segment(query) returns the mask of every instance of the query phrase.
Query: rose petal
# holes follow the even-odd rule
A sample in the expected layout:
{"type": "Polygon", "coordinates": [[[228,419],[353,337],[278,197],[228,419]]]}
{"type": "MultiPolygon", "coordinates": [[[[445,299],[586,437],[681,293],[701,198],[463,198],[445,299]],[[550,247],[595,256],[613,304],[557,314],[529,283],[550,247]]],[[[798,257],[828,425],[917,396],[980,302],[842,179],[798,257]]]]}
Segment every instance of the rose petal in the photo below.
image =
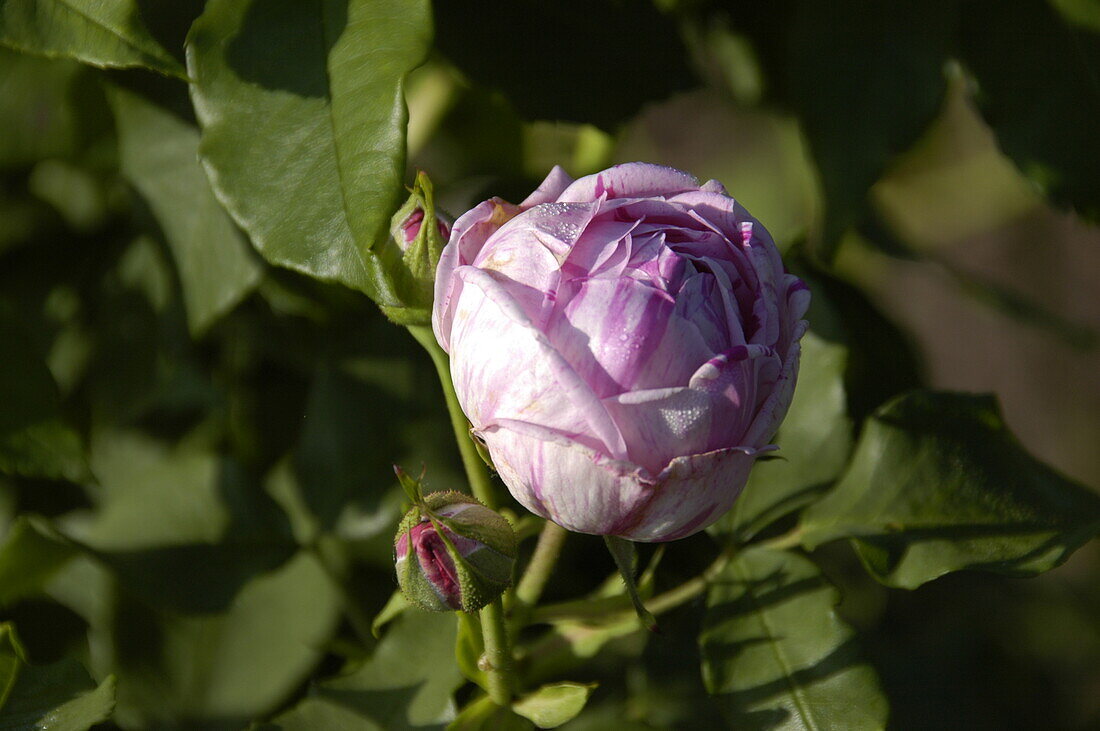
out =
{"type": "Polygon", "coordinates": [[[654,388],[685,384],[697,367],[712,355],[696,328],[674,316],[675,302],[668,294],[643,282],[629,278],[575,280],[561,284],[559,300],[566,303],[554,312],[547,324],[547,336],[554,346],[601,399],[634,388],[654,388]]]}
{"type": "Polygon", "coordinates": [[[686,173],[672,168],[648,163],[634,162],[615,166],[599,173],[583,177],[568,186],[557,198],[558,202],[582,202],[591,201],[603,196],[609,199],[634,197],[665,196],[685,191],[699,189],[698,180],[686,173]]]}
{"type": "Polygon", "coordinates": [[[709,526],[730,509],[746,484],[750,470],[759,452],[739,447],[734,447],[703,454],[676,458],[658,478],[651,499],[629,514],[616,526],[614,534],[633,541],[654,542],[677,540],[693,534],[709,526]]]}
{"type": "Polygon", "coordinates": [[[485,431],[504,419],[528,422],[565,433],[581,434],[591,447],[613,457],[625,456],[625,445],[616,426],[594,393],[537,329],[505,288],[488,273],[471,267],[462,267],[455,273],[465,284],[455,306],[452,340],[451,374],[460,403],[476,430],[485,431]]]}
{"type": "Polygon", "coordinates": [[[648,498],[651,487],[637,466],[625,461],[615,460],[559,434],[529,426],[525,429],[507,423],[501,428],[486,431],[484,438],[499,474],[515,498],[529,510],[544,517],[549,517],[568,530],[592,534],[609,534],[624,514],[628,514],[648,498]]]}
{"type": "Polygon", "coordinates": [[[559,166],[555,165],[544,180],[535,191],[530,194],[519,206],[525,209],[544,203],[556,201],[561,194],[575,180],[559,166]]]}
{"type": "Polygon", "coordinates": [[[462,283],[453,274],[458,267],[470,264],[493,233],[519,212],[518,208],[498,198],[493,198],[482,203],[459,217],[451,231],[450,239],[441,253],[436,272],[432,321],[434,334],[443,349],[448,352],[452,317],[451,302],[457,295],[462,283]]]}

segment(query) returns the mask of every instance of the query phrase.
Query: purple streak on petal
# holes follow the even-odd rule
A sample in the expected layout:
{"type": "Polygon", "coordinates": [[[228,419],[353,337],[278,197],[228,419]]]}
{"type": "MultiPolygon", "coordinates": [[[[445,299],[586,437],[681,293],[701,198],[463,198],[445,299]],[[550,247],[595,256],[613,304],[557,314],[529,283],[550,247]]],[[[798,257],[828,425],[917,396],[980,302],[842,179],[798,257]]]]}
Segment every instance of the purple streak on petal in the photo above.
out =
{"type": "Polygon", "coordinates": [[[745,485],[757,452],[740,447],[735,447],[702,454],[676,458],[658,478],[658,483],[651,500],[632,516],[633,525],[622,527],[616,534],[631,540],[646,542],[657,542],[678,539],[699,531],[715,521],[731,507],[745,485]],[[708,513],[700,522],[695,522],[701,513],[708,513]]]}
{"type": "Polygon", "coordinates": [[[550,519],[571,531],[605,536],[620,517],[648,498],[653,488],[652,482],[637,465],[609,458],[559,434],[528,425],[525,429],[502,428],[488,433],[486,439],[500,476],[516,499],[530,510],[550,519]]]}
{"type": "Polygon", "coordinates": [[[744,444],[758,448],[770,442],[786,414],[792,399],[798,371],[800,354],[800,346],[797,340],[805,329],[804,325],[795,331],[795,341],[791,344],[781,370],[775,377],[775,382],[770,392],[759,409],[744,437],[744,444]]]}
{"type": "Polygon", "coordinates": [[[520,305],[490,273],[464,266],[456,274],[464,283],[461,297],[456,304],[452,337],[452,377],[460,403],[475,429],[485,431],[499,419],[527,421],[567,433],[585,434],[593,442],[592,446],[613,457],[625,456],[626,451],[622,436],[590,387],[549,342],[546,335],[534,327],[520,305]]]}
{"type": "Polygon", "coordinates": [[[675,385],[684,383],[698,364],[710,356],[705,344],[694,329],[672,316],[676,303],[668,294],[645,283],[631,278],[617,280],[601,279],[575,280],[562,286],[562,310],[549,320],[547,334],[554,346],[601,398],[620,393],[631,388],[675,385]]]}

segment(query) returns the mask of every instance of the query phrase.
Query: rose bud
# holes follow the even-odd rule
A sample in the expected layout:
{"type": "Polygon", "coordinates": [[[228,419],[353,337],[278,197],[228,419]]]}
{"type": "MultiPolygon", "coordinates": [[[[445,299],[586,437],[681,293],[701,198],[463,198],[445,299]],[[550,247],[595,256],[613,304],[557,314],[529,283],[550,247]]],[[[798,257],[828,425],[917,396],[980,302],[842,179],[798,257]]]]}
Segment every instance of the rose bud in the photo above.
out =
{"type": "Polygon", "coordinates": [[[518,208],[490,199],[459,217],[438,265],[432,321],[437,340],[449,354],[454,388],[476,436],[485,443],[502,480],[522,505],[572,531],[643,541],[667,541],[691,535],[717,520],[735,502],[757,457],[766,451],[792,400],[809,293],[803,282],[786,271],[769,233],[714,180],[702,184],[684,171],[632,162],[574,181],[558,167],[518,208]]]}
{"type": "MultiPolygon", "coordinates": [[[[420,202],[414,199],[409,200],[403,210],[407,209],[412,203],[412,210],[394,224],[391,234],[397,243],[404,251],[414,244],[420,233],[424,218],[424,210],[420,202]]],[[[450,234],[451,223],[438,212],[435,217],[437,230],[441,240],[446,241],[450,234]]]]}
{"type": "Polygon", "coordinates": [[[435,611],[460,610],[470,612],[478,610],[500,595],[510,584],[517,549],[515,535],[507,520],[468,495],[455,492],[426,494],[423,507],[415,505],[403,518],[395,539],[395,564],[399,584],[407,599],[425,609],[435,611]]]}
{"type": "Polygon", "coordinates": [[[432,184],[425,173],[419,172],[406,202],[391,218],[390,237],[373,248],[379,264],[378,291],[374,296],[384,313],[394,322],[404,325],[425,325],[429,322],[433,293],[435,271],[443,248],[450,233],[450,219],[435,207],[432,184]],[[434,221],[436,225],[424,226],[424,220],[434,221]]]}

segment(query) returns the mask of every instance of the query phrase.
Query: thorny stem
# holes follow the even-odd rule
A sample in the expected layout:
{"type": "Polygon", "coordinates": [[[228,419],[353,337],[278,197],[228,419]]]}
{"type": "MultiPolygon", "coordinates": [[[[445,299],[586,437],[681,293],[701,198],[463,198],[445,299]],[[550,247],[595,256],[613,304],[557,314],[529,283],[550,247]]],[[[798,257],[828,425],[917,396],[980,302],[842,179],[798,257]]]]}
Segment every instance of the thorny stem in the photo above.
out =
{"type": "Polygon", "coordinates": [[[430,327],[422,326],[408,326],[408,330],[430,355],[437,371],[444,394],[456,440],[467,477],[474,496],[492,510],[496,508],[493,488],[488,470],[478,453],[469,432],[469,424],[458,402],[450,373],[448,357],[438,344],[430,327]]]}

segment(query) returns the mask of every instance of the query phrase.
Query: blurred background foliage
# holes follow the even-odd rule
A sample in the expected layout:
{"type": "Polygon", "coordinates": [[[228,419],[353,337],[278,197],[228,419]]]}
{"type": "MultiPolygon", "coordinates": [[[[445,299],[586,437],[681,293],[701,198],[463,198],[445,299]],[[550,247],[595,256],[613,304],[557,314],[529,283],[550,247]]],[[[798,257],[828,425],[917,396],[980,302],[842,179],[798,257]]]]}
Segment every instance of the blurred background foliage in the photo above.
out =
{"type": "MultiPolygon", "coordinates": [[[[255,252],[301,234],[279,221],[246,233],[241,212],[210,186],[194,105],[206,98],[188,88],[183,47],[202,0],[132,0],[116,3],[106,42],[86,28],[65,35],[25,19],[62,3],[0,1],[0,528],[0,658],[5,668],[1,724],[23,728],[56,707],[59,728],[242,728],[268,718],[273,729],[434,726],[470,693],[453,662],[454,622],[406,612],[375,642],[366,627],[394,591],[390,541],[402,504],[390,465],[427,465],[431,489],[463,489],[463,478],[434,371],[423,351],[358,291],[268,263],[255,252]],[[336,675],[347,659],[365,659],[352,674],[336,675]]],[[[576,177],[631,159],[662,163],[718,179],[766,225],[815,290],[807,394],[786,428],[816,441],[814,456],[757,469],[755,495],[777,484],[791,501],[783,510],[745,500],[726,527],[748,537],[839,475],[864,418],[895,393],[916,386],[997,393],[1008,425],[1030,451],[1076,482],[1100,485],[1100,228],[1100,7],[1092,0],[859,1],[571,0],[560,2],[436,2],[434,46],[404,86],[409,111],[407,174],[427,170],[443,207],[456,215],[490,194],[520,201],[555,163],[576,177]]],[[[1028,581],[968,571],[890,594],[865,574],[847,544],[827,544],[813,554],[844,596],[839,613],[857,628],[892,706],[891,728],[1100,728],[1100,550],[1093,540],[1058,569],[1028,581]]],[[[705,609],[700,599],[662,618],[662,636],[644,638],[632,624],[559,630],[558,648],[533,664],[530,677],[600,682],[587,711],[568,728],[716,728],[721,705],[703,692],[696,633],[705,609]]],[[[310,73],[285,71],[312,48],[292,20],[314,4],[253,0],[246,11],[268,24],[264,51],[250,59],[249,89],[286,95],[304,117],[320,100],[310,73]]],[[[597,538],[571,537],[547,598],[560,601],[595,588],[614,570],[597,538]]],[[[655,580],[667,586],[697,572],[714,552],[713,538],[703,534],[670,547],[655,580]]],[[[210,2],[205,33],[233,4],[210,2]]],[[[293,191],[277,174],[257,182],[284,195],[293,191]]]]}

